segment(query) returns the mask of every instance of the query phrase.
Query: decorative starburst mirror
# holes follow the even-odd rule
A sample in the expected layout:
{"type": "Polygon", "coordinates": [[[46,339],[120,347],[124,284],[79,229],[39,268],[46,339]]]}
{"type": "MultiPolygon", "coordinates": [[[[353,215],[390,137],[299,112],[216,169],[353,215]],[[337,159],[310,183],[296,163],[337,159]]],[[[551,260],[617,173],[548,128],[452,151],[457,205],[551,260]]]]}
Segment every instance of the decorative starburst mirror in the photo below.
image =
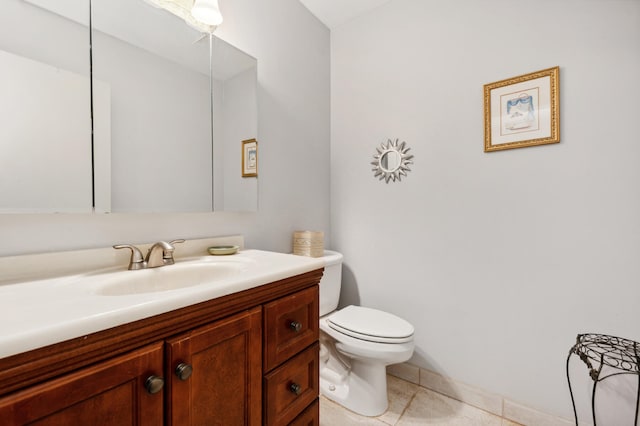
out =
{"type": "Polygon", "coordinates": [[[394,141],[388,139],[387,143],[381,143],[380,147],[376,149],[377,153],[374,157],[373,163],[372,161],[374,176],[388,183],[391,181],[401,181],[401,176],[407,176],[407,172],[411,169],[407,166],[413,163],[413,155],[408,154],[409,148],[403,140],[400,144],[398,138],[394,141]]]}

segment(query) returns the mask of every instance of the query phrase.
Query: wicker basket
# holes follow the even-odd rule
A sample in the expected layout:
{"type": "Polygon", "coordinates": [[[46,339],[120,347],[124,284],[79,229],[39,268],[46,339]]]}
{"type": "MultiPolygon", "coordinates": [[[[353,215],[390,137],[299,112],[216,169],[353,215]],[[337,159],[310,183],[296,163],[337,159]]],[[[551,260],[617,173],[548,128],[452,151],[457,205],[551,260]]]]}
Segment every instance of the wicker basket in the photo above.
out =
{"type": "Polygon", "coordinates": [[[324,254],[324,233],[320,231],[295,231],[293,234],[293,254],[297,255],[313,257],[322,257],[324,254]]]}

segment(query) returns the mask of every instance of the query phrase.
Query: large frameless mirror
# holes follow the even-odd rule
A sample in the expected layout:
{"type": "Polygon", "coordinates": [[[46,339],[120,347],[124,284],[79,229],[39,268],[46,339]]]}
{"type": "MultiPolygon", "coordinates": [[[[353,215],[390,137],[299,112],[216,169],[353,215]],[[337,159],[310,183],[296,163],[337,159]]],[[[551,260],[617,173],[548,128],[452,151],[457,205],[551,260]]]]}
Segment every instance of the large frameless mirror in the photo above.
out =
{"type": "MultiPolygon", "coordinates": [[[[190,16],[182,1],[168,2],[133,0],[92,0],[94,111],[94,138],[111,139],[111,204],[104,209],[116,212],[148,212],[257,211],[257,179],[243,179],[240,169],[241,140],[257,137],[257,60],[187,21],[190,16]],[[157,4],[172,6],[160,9],[157,4]]],[[[101,166],[101,158],[96,158],[97,167],[101,166]]]]}
{"type": "MultiPolygon", "coordinates": [[[[15,188],[16,195],[1,206],[4,211],[90,211],[93,205],[98,212],[199,212],[215,210],[238,211],[257,211],[257,178],[243,178],[241,172],[241,141],[257,137],[257,60],[212,35],[206,34],[173,13],[142,0],[2,0],[2,18],[14,23],[15,33],[2,24],[2,41],[20,39],[20,34],[27,35],[24,46],[38,45],[38,50],[45,53],[66,51],[61,46],[77,46],[75,61],[84,64],[80,74],[84,76],[84,109],[72,117],[62,117],[55,122],[86,123],[75,139],[80,147],[67,145],[69,137],[52,138],[40,111],[26,106],[19,120],[43,125],[39,137],[28,137],[57,152],[63,152],[56,164],[47,150],[29,146],[28,152],[20,157],[11,157],[19,145],[8,142],[11,138],[0,135],[11,148],[3,147],[4,158],[25,172],[22,178],[31,185],[14,185],[11,179],[2,179],[3,185],[15,188]],[[77,173],[67,180],[82,187],[76,190],[66,183],[53,185],[82,196],[81,206],[70,205],[58,194],[53,203],[32,189],[41,187],[47,176],[34,176],[30,171],[48,168],[67,173],[79,167],[84,175],[77,173]],[[89,85],[88,39],[89,6],[91,10],[92,79],[89,85]],[[34,16],[47,17],[57,25],[39,26],[34,16]],[[65,41],[68,28],[75,30],[72,44],[65,41]],[[31,206],[24,203],[24,195],[38,201],[39,205],[31,206]],[[93,115],[93,140],[91,136],[91,111],[93,115]],[[44,160],[37,164],[35,156],[44,160]]],[[[162,1],[180,8],[188,1],[162,1]]],[[[74,71],[74,67],[64,63],[55,70],[74,71]]],[[[29,50],[19,46],[8,49],[11,53],[29,50]]],[[[73,114],[68,107],[48,107],[73,114]]],[[[30,81],[25,83],[36,91],[39,86],[30,81]]]]}
{"type": "Polygon", "coordinates": [[[88,2],[63,2],[67,13],[72,19],[49,12],[22,0],[1,0],[0,5],[0,124],[0,212],[92,212],[92,174],[89,49],[88,2]]]}
{"type": "MultiPolygon", "coordinates": [[[[141,0],[92,0],[92,47],[93,71],[94,138],[104,139],[111,148],[111,194],[110,205],[95,207],[114,212],[167,212],[180,211],[191,212],[212,210],[212,163],[213,153],[211,123],[209,67],[209,50],[206,42],[197,42],[201,35],[180,19],[163,9],[157,8],[141,0]]],[[[108,158],[96,155],[96,163],[101,166],[108,158]]]]}

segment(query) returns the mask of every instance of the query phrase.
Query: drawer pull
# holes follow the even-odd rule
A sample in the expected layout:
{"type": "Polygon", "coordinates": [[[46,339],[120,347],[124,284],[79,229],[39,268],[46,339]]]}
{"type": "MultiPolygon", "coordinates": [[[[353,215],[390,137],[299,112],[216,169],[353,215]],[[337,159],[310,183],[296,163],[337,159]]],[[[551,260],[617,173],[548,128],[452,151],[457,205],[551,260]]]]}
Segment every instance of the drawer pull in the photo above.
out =
{"type": "Polygon", "coordinates": [[[290,330],[291,329],[296,332],[297,332],[301,331],[302,327],[302,325],[300,322],[293,320],[289,323],[290,330]]]}
{"type": "Polygon", "coordinates": [[[178,378],[183,381],[187,380],[191,375],[193,371],[193,370],[192,366],[186,363],[179,363],[175,370],[175,373],[178,378]]]}
{"type": "Polygon", "coordinates": [[[161,377],[157,377],[159,376],[152,375],[147,378],[144,385],[146,390],[150,394],[155,394],[159,392],[163,389],[164,383],[164,379],[161,377]]]}
{"type": "Polygon", "coordinates": [[[302,388],[299,384],[292,382],[289,386],[289,390],[296,395],[300,395],[302,392],[302,388]]]}

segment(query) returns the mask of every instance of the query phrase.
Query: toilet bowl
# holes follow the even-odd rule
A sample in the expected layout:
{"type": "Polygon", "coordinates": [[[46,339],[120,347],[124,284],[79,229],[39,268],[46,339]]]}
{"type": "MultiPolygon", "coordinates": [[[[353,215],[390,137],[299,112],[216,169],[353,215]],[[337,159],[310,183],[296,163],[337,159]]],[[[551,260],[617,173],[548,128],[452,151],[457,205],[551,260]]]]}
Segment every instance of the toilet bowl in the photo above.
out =
{"type": "Polygon", "coordinates": [[[392,314],[379,310],[351,305],[336,311],[340,294],[342,254],[325,250],[325,273],[320,282],[320,390],[324,396],[357,413],[366,416],[376,416],[385,412],[388,406],[386,376],[386,366],[407,361],[412,356],[414,348],[413,336],[414,328],[410,323],[392,314]]]}

